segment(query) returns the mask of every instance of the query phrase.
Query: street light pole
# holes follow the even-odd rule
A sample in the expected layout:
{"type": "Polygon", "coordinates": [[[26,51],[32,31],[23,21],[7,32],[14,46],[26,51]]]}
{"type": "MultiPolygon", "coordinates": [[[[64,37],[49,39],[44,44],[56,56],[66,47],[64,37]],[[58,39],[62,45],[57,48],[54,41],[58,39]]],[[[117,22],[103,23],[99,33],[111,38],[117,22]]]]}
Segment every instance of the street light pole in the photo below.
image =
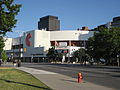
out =
{"type": "Polygon", "coordinates": [[[33,55],[31,55],[31,64],[33,61],[33,55]]]}
{"type": "Polygon", "coordinates": [[[19,38],[19,60],[17,61],[20,61],[21,55],[21,35],[19,38]]]}
{"type": "Polygon", "coordinates": [[[118,67],[120,66],[119,55],[117,55],[117,59],[118,67]]]}

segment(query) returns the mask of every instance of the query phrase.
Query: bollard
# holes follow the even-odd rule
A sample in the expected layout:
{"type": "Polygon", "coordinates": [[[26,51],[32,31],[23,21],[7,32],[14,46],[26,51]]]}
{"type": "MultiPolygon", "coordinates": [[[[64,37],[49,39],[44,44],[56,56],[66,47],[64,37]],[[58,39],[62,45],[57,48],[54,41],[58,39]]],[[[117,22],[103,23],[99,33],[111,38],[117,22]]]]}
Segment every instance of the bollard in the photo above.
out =
{"type": "Polygon", "coordinates": [[[82,82],[83,76],[82,78],[82,73],[78,73],[78,83],[82,82]]]}

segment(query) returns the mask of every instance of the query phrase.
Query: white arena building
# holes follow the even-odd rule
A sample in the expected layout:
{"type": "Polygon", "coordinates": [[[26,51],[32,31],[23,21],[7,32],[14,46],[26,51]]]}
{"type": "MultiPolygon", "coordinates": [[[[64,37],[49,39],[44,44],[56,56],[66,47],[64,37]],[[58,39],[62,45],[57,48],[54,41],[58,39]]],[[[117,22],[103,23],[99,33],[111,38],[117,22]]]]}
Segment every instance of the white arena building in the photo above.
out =
{"type": "Polygon", "coordinates": [[[48,53],[49,48],[54,47],[55,47],[55,49],[59,51],[59,53],[63,52],[67,54],[66,55],[65,57],[72,57],[72,54],[77,50],[80,48],[84,48],[89,37],[93,36],[94,31],[89,31],[87,27],[83,27],[80,31],[80,29],[76,30],[61,30],[60,32],[60,20],[58,20],[58,17],[49,15],[48,16],[42,17],[38,23],[38,29],[40,30],[34,30],[26,32],[20,37],[14,38],[6,38],[6,40],[4,50],[6,50],[8,57],[12,60],[16,59],[20,59],[25,62],[36,62],[37,59],[37,62],[40,62],[46,58],[46,54],[48,53]]]}
{"type": "Polygon", "coordinates": [[[85,47],[86,41],[87,41],[89,37],[93,36],[94,31],[84,30],[79,30],[57,31],[53,31],[37,30],[33,30],[24,33],[23,36],[15,38],[7,38],[6,40],[4,49],[6,50],[8,57],[12,59],[13,58],[19,58],[19,57],[24,61],[28,62],[37,58],[38,62],[39,60],[40,62],[41,58],[45,58],[49,48],[51,48],[53,46],[58,50],[63,50],[67,49],[68,51],[66,57],[70,56],[71,57],[72,57],[72,53],[80,48],[81,48],[85,47]]]}

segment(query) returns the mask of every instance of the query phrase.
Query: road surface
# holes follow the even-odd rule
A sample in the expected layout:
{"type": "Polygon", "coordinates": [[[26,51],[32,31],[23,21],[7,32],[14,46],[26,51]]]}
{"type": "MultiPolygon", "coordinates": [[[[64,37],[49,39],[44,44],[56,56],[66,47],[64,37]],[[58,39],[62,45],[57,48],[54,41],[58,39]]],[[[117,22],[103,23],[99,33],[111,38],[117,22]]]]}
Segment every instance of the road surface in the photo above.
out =
{"type": "Polygon", "coordinates": [[[62,74],[65,75],[75,78],[77,78],[77,75],[80,71],[83,75],[83,79],[86,81],[91,82],[95,84],[100,85],[107,87],[112,88],[116,90],[119,90],[120,88],[120,69],[119,67],[105,66],[82,66],[78,64],[74,65],[76,64],[47,64],[41,63],[43,64],[37,63],[23,63],[22,66],[26,67],[30,67],[43,70],[49,71],[62,74]]]}

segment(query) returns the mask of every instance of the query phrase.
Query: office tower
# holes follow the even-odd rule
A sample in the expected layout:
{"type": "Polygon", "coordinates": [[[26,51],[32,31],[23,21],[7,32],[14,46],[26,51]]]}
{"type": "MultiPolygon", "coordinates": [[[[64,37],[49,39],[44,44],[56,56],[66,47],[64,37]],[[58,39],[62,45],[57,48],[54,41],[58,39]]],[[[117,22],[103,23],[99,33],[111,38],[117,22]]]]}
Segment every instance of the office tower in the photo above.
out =
{"type": "Polygon", "coordinates": [[[112,27],[120,27],[120,16],[116,17],[113,18],[112,27]]]}
{"type": "Polygon", "coordinates": [[[50,15],[40,18],[40,21],[38,23],[38,29],[42,30],[40,29],[46,29],[48,31],[59,31],[60,29],[60,19],[59,21],[57,16],[51,16],[50,15]]]}

